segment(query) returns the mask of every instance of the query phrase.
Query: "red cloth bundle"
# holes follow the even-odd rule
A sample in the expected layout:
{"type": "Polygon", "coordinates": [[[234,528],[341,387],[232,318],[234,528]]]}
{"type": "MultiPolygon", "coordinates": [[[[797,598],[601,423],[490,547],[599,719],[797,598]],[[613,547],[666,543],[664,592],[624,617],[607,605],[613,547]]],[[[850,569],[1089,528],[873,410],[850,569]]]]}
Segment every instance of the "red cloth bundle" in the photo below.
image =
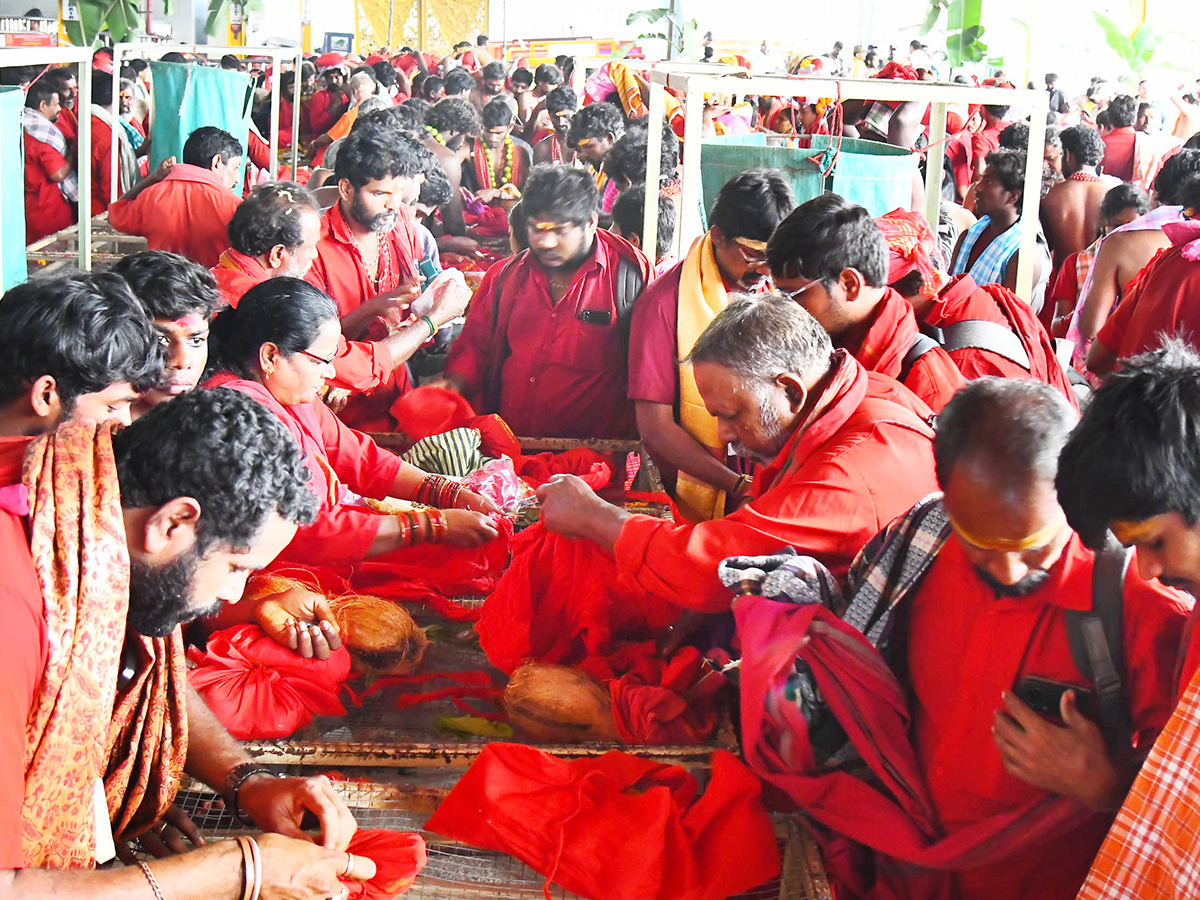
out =
{"type": "Polygon", "coordinates": [[[618,655],[619,672],[609,661],[623,643],[650,642],[677,617],[679,610],[640,591],[622,590],[613,559],[590,542],[559,537],[536,524],[513,538],[514,560],[484,604],[477,628],[482,646],[492,664],[509,674],[526,658],[549,664],[578,665],[598,679],[612,678],[629,668],[628,652],[618,655]]]}
{"type": "Polygon", "coordinates": [[[398,399],[392,407],[392,414],[397,422],[398,430],[414,443],[427,437],[465,426],[476,416],[468,401],[461,394],[448,389],[429,386],[422,386],[409,391],[398,399]]]}
{"type": "Polygon", "coordinates": [[[464,218],[465,224],[473,229],[478,234],[485,237],[501,237],[509,234],[509,227],[508,214],[502,207],[494,206],[485,206],[476,213],[464,209],[464,218]]]}
{"type": "Polygon", "coordinates": [[[652,648],[637,646],[630,648],[635,656],[627,673],[609,683],[615,724],[622,742],[633,744],[699,744],[709,739],[716,727],[718,714],[712,698],[726,682],[724,676],[709,665],[700,651],[693,647],[684,647],[668,661],[649,657],[646,652],[652,648]]]}
{"type": "Polygon", "coordinates": [[[360,882],[347,879],[342,880],[348,891],[348,900],[389,900],[411,889],[417,875],[427,864],[426,844],[419,834],[373,829],[359,830],[353,836],[346,852],[371,859],[376,865],[376,876],[368,881],[360,882]]]}
{"type": "Polygon", "coordinates": [[[344,715],[346,711],[338,697],[340,685],[350,675],[351,657],[344,647],[332,652],[328,660],[306,659],[271,639],[256,625],[246,624],[216,632],[210,635],[205,653],[193,647],[187,655],[194,667],[189,673],[189,680],[221,723],[237,739],[273,739],[289,736],[309,724],[316,715],[344,715]]]}
{"type": "Polygon", "coordinates": [[[425,825],[428,830],[480,848],[512,854],[547,878],[547,888],[552,881],[583,897],[610,900],[720,900],[753,888],[779,875],[780,859],[770,819],[762,805],[758,780],[731,753],[719,752],[712,756],[711,781],[701,797],[694,777],[681,767],[664,765],[613,750],[600,757],[565,761],[523,744],[489,744],[425,825]]]}
{"type": "Polygon", "coordinates": [[[607,457],[587,448],[577,448],[557,453],[547,452],[514,458],[514,466],[518,474],[533,487],[539,487],[557,474],[576,474],[594,490],[601,490],[612,480],[612,469],[607,457]]]}

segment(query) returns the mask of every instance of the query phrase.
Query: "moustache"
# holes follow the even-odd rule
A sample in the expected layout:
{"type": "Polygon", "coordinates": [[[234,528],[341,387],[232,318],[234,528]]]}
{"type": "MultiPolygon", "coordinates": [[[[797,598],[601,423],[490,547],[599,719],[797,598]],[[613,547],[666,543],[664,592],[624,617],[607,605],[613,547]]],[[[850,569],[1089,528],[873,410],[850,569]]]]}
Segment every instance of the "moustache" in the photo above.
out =
{"type": "Polygon", "coordinates": [[[1034,570],[1018,581],[1012,584],[1006,584],[1000,581],[983,569],[976,567],[977,574],[991,589],[1000,598],[1014,598],[1027,596],[1035,591],[1045,583],[1049,576],[1049,572],[1045,570],[1034,570]]]}

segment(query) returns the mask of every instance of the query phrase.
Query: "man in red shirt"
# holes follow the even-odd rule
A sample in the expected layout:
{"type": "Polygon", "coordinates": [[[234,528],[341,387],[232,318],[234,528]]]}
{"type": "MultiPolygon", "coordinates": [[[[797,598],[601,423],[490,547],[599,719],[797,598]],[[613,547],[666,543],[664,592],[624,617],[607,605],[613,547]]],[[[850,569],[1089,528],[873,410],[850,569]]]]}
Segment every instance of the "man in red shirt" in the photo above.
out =
{"type": "Polygon", "coordinates": [[[74,149],[78,138],[78,126],[77,111],[78,85],[75,74],[69,66],[49,69],[42,77],[55,89],[59,96],[62,109],[55,123],[67,142],[69,148],[74,149]]]}
{"type": "Polygon", "coordinates": [[[1008,106],[985,105],[980,108],[983,119],[983,127],[971,136],[971,157],[973,170],[973,180],[977,182],[982,177],[988,155],[1000,147],[1000,134],[1007,125],[1006,120],[1009,110],[1008,106]]]}
{"type": "Polygon", "coordinates": [[[876,220],[888,243],[889,259],[888,284],[910,303],[919,322],[940,331],[941,344],[967,381],[988,376],[1044,381],[1056,389],[1077,409],[1077,399],[1064,369],[1055,354],[1054,345],[1029,305],[1003,286],[995,284],[979,287],[969,275],[958,276],[948,283],[931,258],[936,241],[922,215],[898,209],[876,220]]]}
{"type": "Polygon", "coordinates": [[[631,323],[629,363],[629,397],[634,403],[639,434],[657,465],[669,492],[681,503],[675,489],[678,472],[711,495],[701,511],[690,487],[685,488],[681,511],[696,521],[720,515],[716,507],[718,491],[742,501],[749,494],[750,478],[744,478],[736,459],[727,457],[725,444],[717,441],[717,422],[704,412],[690,368],[680,366],[704,328],[728,304],[731,291],[753,291],[766,281],[766,243],[778,224],[794,207],[794,198],[786,180],[774,169],[754,169],[738,174],[720,189],[709,217],[710,232],[694,243],[685,259],[668,270],[647,287],[637,305],[631,323]]]}
{"type": "Polygon", "coordinates": [[[220,255],[228,246],[227,225],[241,199],[234,193],[245,150],[232,135],[216,127],[204,126],[192,132],[182,150],[182,163],[176,163],[173,157],[164,161],[157,170],[112,204],[109,213],[110,224],[118,231],[146,236],[149,248],[178,253],[206,267],[214,267],[220,255]]]}
{"type": "Polygon", "coordinates": [[[487,293],[478,292],[472,303],[462,332],[451,348],[445,368],[445,383],[466,396],[480,413],[499,413],[516,434],[544,437],[626,438],[635,436],[633,408],[628,398],[628,323],[652,268],[642,253],[610,232],[598,230],[599,196],[589,175],[568,166],[537,167],[529,177],[522,202],[530,247],[499,270],[487,293]]]}
{"type": "Polygon", "coordinates": [[[797,207],[777,228],[768,245],[767,256],[777,289],[810,312],[832,337],[835,347],[844,348],[866,369],[899,380],[936,412],[943,407],[963,383],[963,377],[946,352],[936,347],[912,361],[913,348],[919,337],[917,320],[909,303],[888,285],[888,252],[886,239],[865,208],[850,203],[837,194],[826,193],[797,207]]]}
{"type": "Polygon", "coordinates": [[[1123,574],[1120,652],[1116,662],[1127,723],[1115,728],[1097,712],[1095,677],[1083,674],[1069,645],[1070,613],[1092,611],[1096,557],[1070,528],[1054,490],[1059,454],[1078,418],[1058,393],[1038,382],[988,378],[970,382],[940,414],[935,442],[937,473],[950,530],[918,585],[905,598],[904,668],[911,702],[913,748],[943,837],[951,840],[995,817],[1011,815],[1057,796],[1079,802],[1057,834],[986,865],[970,865],[952,872],[958,900],[1066,900],[1074,897],[1136,770],[1135,753],[1153,743],[1173,708],[1175,653],[1192,600],[1185,595],[1142,579],[1135,564],[1123,574]],[[1068,686],[1037,712],[1021,699],[1033,696],[1033,679],[1068,686]]]}
{"type": "Polygon", "coordinates": [[[314,134],[321,134],[328,130],[348,108],[350,101],[345,89],[345,82],[349,76],[342,66],[332,66],[319,77],[324,86],[307,100],[303,101],[308,110],[309,123],[314,134]]]}
{"type": "Polygon", "coordinates": [[[60,99],[54,87],[42,79],[31,84],[26,94],[23,113],[26,237],[26,242],[31,243],[70,226],[76,219],[74,204],[79,199],[74,160],[67,158],[69,151],[65,138],[54,124],[61,114],[60,99]]]}
{"type": "Polygon", "coordinates": [[[717,564],[728,556],[772,554],[789,545],[819,560],[838,578],[844,578],[853,559],[871,536],[935,487],[930,409],[902,385],[866,370],[844,350],[834,350],[826,331],[800,306],[776,294],[736,297],[712,322],[694,346],[690,359],[707,409],[717,420],[721,439],[766,464],[756,480],[754,495],[746,505],[721,519],[690,525],[626,512],[599,499],[576,476],[557,476],[539,491],[544,527],[563,536],[588,539],[613,554],[622,582],[682,608],[706,612],[728,611],[732,593],[718,579],[717,564]]]}
{"type": "Polygon", "coordinates": [[[140,392],[157,386],[163,374],[163,359],[155,331],[143,307],[122,279],[110,274],[79,274],[32,280],[13,287],[0,300],[0,381],[11,386],[0,398],[0,435],[17,436],[44,433],[64,421],[130,423],[130,407],[140,392]]]}
{"type": "Polygon", "coordinates": [[[1137,136],[1134,129],[1137,112],[1137,100],[1133,97],[1125,94],[1116,96],[1107,107],[1108,120],[1111,130],[1103,135],[1105,150],[1103,161],[1103,172],[1126,182],[1132,182],[1134,174],[1135,151],[1137,136]]]}

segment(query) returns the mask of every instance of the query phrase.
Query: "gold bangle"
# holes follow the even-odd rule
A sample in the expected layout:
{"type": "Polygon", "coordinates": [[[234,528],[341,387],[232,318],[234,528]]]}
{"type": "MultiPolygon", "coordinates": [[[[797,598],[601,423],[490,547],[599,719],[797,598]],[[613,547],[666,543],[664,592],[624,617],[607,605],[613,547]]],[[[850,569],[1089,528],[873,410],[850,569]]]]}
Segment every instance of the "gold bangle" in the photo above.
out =
{"type": "Polygon", "coordinates": [[[144,861],[138,860],[137,864],[148,883],[156,900],[164,900],[160,887],[155,877],[149,867],[144,861]]]}

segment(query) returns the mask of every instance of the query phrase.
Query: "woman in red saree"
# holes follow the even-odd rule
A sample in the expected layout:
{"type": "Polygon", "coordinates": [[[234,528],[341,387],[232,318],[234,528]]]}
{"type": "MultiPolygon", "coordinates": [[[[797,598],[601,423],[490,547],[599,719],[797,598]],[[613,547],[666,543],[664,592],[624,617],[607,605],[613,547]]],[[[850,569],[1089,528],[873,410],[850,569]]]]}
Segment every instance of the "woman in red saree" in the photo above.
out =
{"type": "Polygon", "coordinates": [[[302,528],[278,560],[336,573],[353,582],[373,564],[409,564],[416,545],[444,544],[459,548],[476,548],[498,537],[501,531],[487,514],[498,512],[493,503],[448,479],[426,473],[382,449],[366,435],[346,427],[317,396],[332,371],[341,333],[336,305],[327,295],[301,279],[281,277],[262,282],[246,293],[236,308],[227,308],[212,322],[211,386],[224,385],[249,394],[276,414],[300,444],[312,475],[311,486],[323,505],[315,523],[302,528]],[[373,510],[362,498],[381,500],[389,497],[417,501],[430,509],[388,515],[373,510]]]}

